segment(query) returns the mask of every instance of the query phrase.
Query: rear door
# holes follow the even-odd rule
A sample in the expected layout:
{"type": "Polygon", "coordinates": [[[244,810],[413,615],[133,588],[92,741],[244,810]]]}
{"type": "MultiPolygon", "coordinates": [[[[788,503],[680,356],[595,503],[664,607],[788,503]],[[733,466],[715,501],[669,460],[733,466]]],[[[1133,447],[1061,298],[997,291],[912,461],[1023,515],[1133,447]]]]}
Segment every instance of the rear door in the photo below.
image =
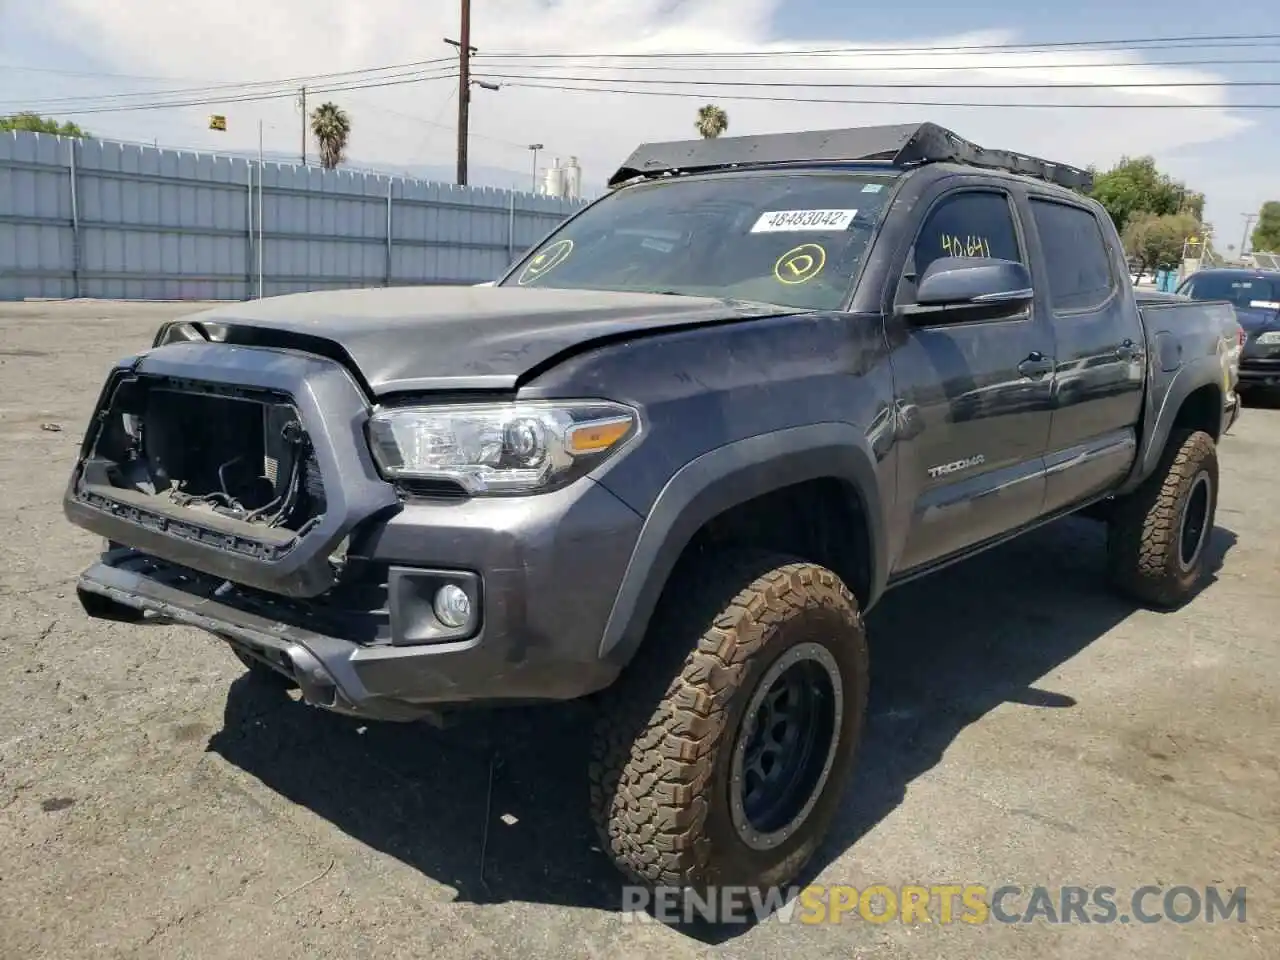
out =
{"type": "Polygon", "coordinates": [[[1056,364],[1052,386],[1052,411],[1046,455],[1045,513],[1055,512],[1104,492],[1128,472],[1135,457],[1144,386],[1145,340],[1125,262],[1121,259],[1113,226],[1103,223],[1091,205],[1032,191],[1025,199],[1027,216],[1039,242],[1034,244],[1037,308],[1052,320],[1056,364]]]}
{"type": "MultiPolygon", "coordinates": [[[[1012,304],[981,320],[922,325],[891,313],[888,322],[897,401],[917,418],[912,437],[899,443],[899,501],[911,508],[909,531],[894,572],[902,574],[1016,529],[1038,515],[1044,495],[1043,457],[1048,439],[1052,331],[1037,309],[1012,304]]],[[[1028,246],[1010,190],[990,178],[954,177],[920,200],[926,212],[904,263],[894,303],[914,303],[916,280],[933,260],[948,256],[1003,258],[1029,264],[1028,246]]]]}

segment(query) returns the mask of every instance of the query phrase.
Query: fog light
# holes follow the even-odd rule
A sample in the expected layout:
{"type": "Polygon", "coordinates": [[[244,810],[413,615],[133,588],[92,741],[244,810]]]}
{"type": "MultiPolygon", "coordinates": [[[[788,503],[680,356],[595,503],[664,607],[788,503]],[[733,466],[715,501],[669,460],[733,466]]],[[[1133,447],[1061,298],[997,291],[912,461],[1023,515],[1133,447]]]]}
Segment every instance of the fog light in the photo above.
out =
{"type": "Polygon", "coordinates": [[[471,605],[470,598],[464,590],[454,584],[447,584],[438,591],[434,599],[434,613],[441,623],[450,628],[460,628],[467,624],[471,615],[471,605]]]}

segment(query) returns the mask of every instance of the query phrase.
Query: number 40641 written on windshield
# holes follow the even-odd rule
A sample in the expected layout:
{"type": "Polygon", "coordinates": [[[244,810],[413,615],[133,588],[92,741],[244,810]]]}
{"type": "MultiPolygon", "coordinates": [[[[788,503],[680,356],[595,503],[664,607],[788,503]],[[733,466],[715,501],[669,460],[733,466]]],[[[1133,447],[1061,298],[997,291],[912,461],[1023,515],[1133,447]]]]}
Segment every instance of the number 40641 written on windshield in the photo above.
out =
{"type": "Polygon", "coordinates": [[[941,246],[948,256],[955,257],[991,257],[989,242],[985,237],[971,235],[963,238],[951,235],[943,235],[941,239],[941,246]]]}

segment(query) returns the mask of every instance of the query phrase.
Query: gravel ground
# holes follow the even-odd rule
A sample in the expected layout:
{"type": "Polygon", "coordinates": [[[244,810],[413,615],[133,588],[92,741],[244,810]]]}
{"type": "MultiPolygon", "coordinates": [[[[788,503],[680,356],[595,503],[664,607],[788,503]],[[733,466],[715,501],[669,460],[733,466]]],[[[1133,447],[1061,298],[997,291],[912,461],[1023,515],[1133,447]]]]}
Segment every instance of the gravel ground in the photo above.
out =
{"type": "Polygon", "coordinates": [[[834,831],[810,874],[816,884],[1112,885],[1124,896],[1143,884],[1247,887],[1247,922],[1123,924],[784,924],[776,917],[745,929],[695,930],[623,921],[619,882],[593,844],[586,817],[581,710],[503,711],[442,732],[419,726],[363,725],[306,707],[249,679],[222,644],[192,629],[89,621],[76,604],[72,580],[99,544],[64,521],[58,504],[81,430],[111,361],[147,344],[158,322],[192,305],[85,302],[0,305],[0,654],[0,957],[551,957],[1062,958],[1278,957],[1276,866],[1280,861],[1279,513],[1280,410],[1250,408],[1222,446],[1223,490],[1214,543],[1215,580],[1180,613],[1140,612],[1103,589],[1101,527],[1071,519],[890,595],[871,616],[874,687],[867,744],[834,831]]]}

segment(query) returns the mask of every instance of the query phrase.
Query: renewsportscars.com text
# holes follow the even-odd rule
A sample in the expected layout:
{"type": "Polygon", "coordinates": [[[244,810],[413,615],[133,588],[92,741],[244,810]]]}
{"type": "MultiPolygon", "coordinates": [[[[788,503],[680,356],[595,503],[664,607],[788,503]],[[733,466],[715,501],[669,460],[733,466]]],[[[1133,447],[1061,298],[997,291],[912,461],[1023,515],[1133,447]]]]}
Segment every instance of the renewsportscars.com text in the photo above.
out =
{"type": "Polygon", "coordinates": [[[905,885],[875,884],[861,888],[845,885],[772,888],[764,891],[742,887],[715,887],[698,894],[673,887],[624,887],[622,913],[625,921],[744,923],[773,917],[781,923],[826,924],[850,922],[919,924],[923,923],[980,925],[994,922],[1010,924],[1125,924],[1246,922],[1246,888],[1238,887],[1175,885],[1146,885],[1126,890],[1111,886],[1064,886],[955,884],[905,885]]]}

